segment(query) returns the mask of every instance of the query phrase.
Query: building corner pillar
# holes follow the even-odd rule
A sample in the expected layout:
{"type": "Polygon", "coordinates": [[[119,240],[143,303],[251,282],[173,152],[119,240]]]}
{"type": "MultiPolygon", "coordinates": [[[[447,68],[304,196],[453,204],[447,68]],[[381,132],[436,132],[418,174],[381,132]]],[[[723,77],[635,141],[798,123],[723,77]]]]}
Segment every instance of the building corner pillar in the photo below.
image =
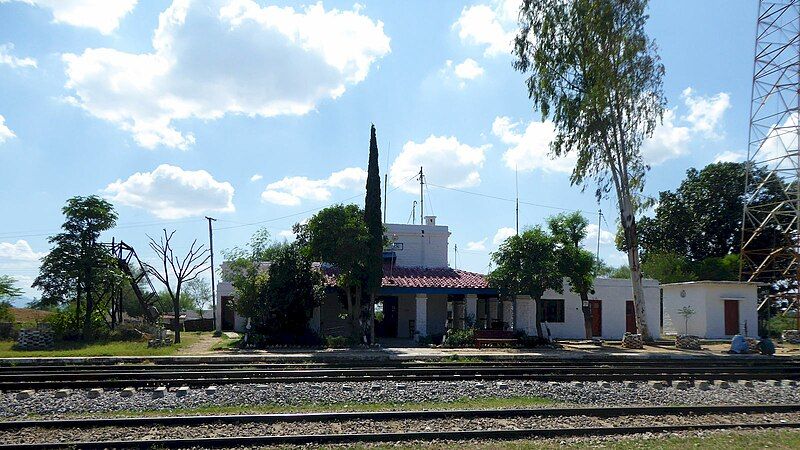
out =
{"type": "Polygon", "coordinates": [[[416,306],[415,327],[416,337],[422,337],[427,336],[427,294],[416,294],[415,299],[416,306]]]}
{"type": "Polygon", "coordinates": [[[477,301],[478,297],[477,294],[467,294],[465,297],[465,323],[471,323],[474,328],[477,323],[477,301]]]}

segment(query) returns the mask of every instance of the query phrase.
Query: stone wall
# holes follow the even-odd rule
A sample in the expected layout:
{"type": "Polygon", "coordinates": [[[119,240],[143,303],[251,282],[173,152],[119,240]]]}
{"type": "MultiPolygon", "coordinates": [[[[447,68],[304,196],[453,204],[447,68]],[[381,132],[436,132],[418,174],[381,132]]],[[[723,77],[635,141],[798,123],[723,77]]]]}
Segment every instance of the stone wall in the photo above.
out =
{"type": "Polygon", "coordinates": [[[787,343],[796,344],[800,344],[800,330],[784,330],[782,334],[782,340],[787,343]]]}
{"type": "Polygon", "coordinates": [[[637,334],[626,332],[623,337],[622,342],[622,347],[629,349],[643,349],[643,340],[641,334],[637,334]]]}
{"type": "Polygon", "coordinates": [[[696,336],[683,334],[685,335],[677,335],[675,343],[676,348],[695,350],[701,350],[700,342],[700,338],[696,336]]]}
{"type": "Polygon", "coordinates": [[[54,333],[49,326],[41,325],[39,327],[31,329],[26,329],[20,330],[15,348],[21,350],[48,350],[54,348],[54,333]]]}

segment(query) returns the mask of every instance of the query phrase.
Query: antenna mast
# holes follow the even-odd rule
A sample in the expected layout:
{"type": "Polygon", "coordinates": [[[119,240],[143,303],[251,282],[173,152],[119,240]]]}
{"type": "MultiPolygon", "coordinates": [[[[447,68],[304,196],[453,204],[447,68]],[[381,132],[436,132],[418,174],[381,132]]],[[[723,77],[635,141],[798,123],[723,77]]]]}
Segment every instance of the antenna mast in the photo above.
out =
{"type": "MultiPolygon", "coordinates": [[[[797,69],[800,61],[797,44],[800,39],[800,0],[760,0],[758,9],[751,94],[748,154],[745,165],[746,183],[745,183],[740,266],[740,280],[782,284],[789,290],[779,295],[797,306],[800,296],[797,290],[800,283],[800,209],[800,129],[798,117],[800,113],[800,73],[797,69]],[[763,171],[764,175],[754,179],[757,171],[763,171]],[[772,241],[772,246],[764,244],[772,241]],[[765,202],[765,196],[771,199],[765,202]]],[[[775,296],[769,295],[759,305],[759,310],[771,303],[775,296]]],[[[797,320],[800,326],[800,313],[797,320]]]]}
{"type": "Polygon", "coordinates": [[[423,193],[424,181],[424,177],[423,168],[421,165],[419,174],[420,188],[420,224],[424,226],[424,197],[423,193]]]}

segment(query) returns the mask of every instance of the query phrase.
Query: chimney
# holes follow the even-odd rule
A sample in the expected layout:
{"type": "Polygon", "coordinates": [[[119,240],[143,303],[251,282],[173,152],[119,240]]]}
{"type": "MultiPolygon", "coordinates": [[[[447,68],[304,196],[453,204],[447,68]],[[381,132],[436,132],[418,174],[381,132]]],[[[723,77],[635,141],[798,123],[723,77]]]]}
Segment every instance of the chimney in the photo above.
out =
{"type": "Polygon", "coordinates": [[[425,221],[424,224],[427,225],[435,226],[436,224],[436,216],[426,216],[424,217],[425,221]]]}

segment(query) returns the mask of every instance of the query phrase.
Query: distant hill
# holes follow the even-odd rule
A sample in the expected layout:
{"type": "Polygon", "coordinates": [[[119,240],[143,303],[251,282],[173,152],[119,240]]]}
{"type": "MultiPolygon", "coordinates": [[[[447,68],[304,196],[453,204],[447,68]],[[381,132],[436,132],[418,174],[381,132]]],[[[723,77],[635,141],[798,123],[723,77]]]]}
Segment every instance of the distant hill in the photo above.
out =
{"type": "Polygon", "coordinates": [[[38,310],[27,308],[21,308],[11,307],[9,310],[14,317],[16,323],[31,323],[44,320],[47,317],[53,313],[49,311],[38,310]]]}

